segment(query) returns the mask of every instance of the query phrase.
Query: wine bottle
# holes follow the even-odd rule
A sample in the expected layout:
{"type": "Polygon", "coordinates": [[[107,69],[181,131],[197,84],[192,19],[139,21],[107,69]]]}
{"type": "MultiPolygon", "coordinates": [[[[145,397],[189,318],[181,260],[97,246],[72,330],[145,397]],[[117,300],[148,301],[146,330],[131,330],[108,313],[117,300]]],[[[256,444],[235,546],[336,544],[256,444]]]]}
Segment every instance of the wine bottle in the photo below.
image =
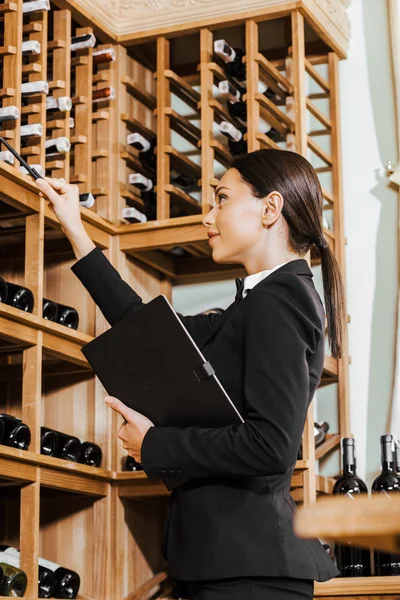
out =
{"type": "Polygon", "coordinates": [[[130,184],[136,187],[140,190],[146,192],[153,190],[154,186],[152,180],[139,173],[131,173],[128,178],[129,184],[130,184]]]}
{"type": "MultiPolygon", "coordinates": [[[[55,577],[52,571],[40,565],[38,569],[39,574],[38,581],[38,594],[39,598],[51,598],[55,591],[55,577]]],[[[19,569],[20,567],[20,552],[15,548],[4,545],[0,545],[0,561],[3,561],[19,569]]]]}
{"type": "Polygon", "coordinates": [[[91,48],[95,46],[96,42],[96,37],[92,32],[87,34],[83,34],[78,36],[73,36],[71,40],[71,47],[70,45],[71,52],[86,48],[91,48]]]}
{"type": "Polygon", "coordinates": [[[58,305],[54,301],[44,298],[43,299],[42,317],[48,320],[55,322],[57,321],[58,313],[58,305]]]}
{"type": "Polygon", "coordinates": [[[2,560],[5,553],[1,553],[0,560],[0,567],[2,570],[2,575],[0,579],[0,595],[2,596],[23,597],[27,586],[27,576],[25,572],[9,563],[15,562],[11,556],[7,557],[8,562],[2,560]]]}
{"type": "Polygon", "coordinates": [[[27,312],[32,312],[34,304],[34,297],[32,291],[22,286],[13,283],[7,282],[7,296],[4,302],[9,305],[24,311],[27,312]]]}
{"type": "Polygon", "coordinates": [[[154,138],[151,140],[146,139],[145,137],[138,133],[132,133],[127,136],[127,144],[135,148],[139,151],[139,158],[144,167],[150,171],[155,172],[157,167],[157,158],[155,152],[156,139],[154,138]]]}
{"type": "Polygon", "coordinates": [[[18,120],[20,117],[20,112],[17,106],[6,106],[8,107],[4,107],[0,108],[0,123],[11,120],[18,120]]]}
{"type": "Polygon", "coordinates": [[[17,448],[21,450],[27,450],[31,440],[31,435],[29,427],[21,421],[23,420],[6,413],[0,413],[0,420],[3,422],[4,430],[2,443],[7,446],[17,448]]]}
{"type": "Polygon", "coordinates": [[[4,279],[0,277],[0,302],[5,302],[6,296],[7,298],[8,288],[7,283],[4,279]]]}
{"type": "Polygon", "coordinates": [[[395,447],[395,469],[398,476],[400,477],[400,444],[396,437],[395,439],[394,437],[395,447]]]}
{"type": "Polygon", "coordinates": [[[130,223],[141,222],[146,222],[147,220],[147,216],[133,207],[124,207],[122,213],[122,218],[130,223]]]}
{"type": "Polygon", "coordinates": [[[228,144],[230,152],[234,156],[239,156],[247,153],[247,143],[244,139],[244,134],[245,130],[240,131],[233,124],[226,121],[220,121],[219,128],[220,132],[228,138],[228,144]]]}
{"type": "Polygon", "coordinates": [[[58,316],[57,321],[58,323],[75,330],[77,330],[79,325],[79,316],[77,311],[72,307],[64,305],[58,304],[58,316]]]}
{"type": "Polygon", "coordinates": [[[245,86],[246,82],[246,67],[242,60],[245,54],[244,50],[241,48],[233,48],[227,44],[224,39],[214,40],[214,52],[224,61],[224,69],[227,75],[235,79],[241,85],[245,86]]]}
{"type": "Polygon", "coordinates": [[[43,134],[43,128],[41,124],[37,123],[38,124],[31,124],[25,125],[20,127],[20,136],[23,137],[41,137],[43,134]]]}
{"type": "Polygon", "coordinates": [[[41,52],[41,46],[40,42],[33,40],[29,40],[22,43],[22,54],[25,55],[29,55],[40,54],[41,52]]]}
{"type": "MultiPolygon", "coordinates": [[[[41,177],[44,177],[45,175],[45,169],[39,164],[30,164],[30,167],[34,169],[41,177]]],[[[21,166],[20,167],[20,171],[25,174],[29,174],[28,170],[25,167],[21,166]]]]}
{"type": "Polygon", "coordinates": [[[80,457],[81,449],[81,442],[77,437],[66,434],[57,430],[50,429],[46,427],[41,427],[41,435],[42,437],[45,433],[52,432],[57,434],[58,444],[56,454],[51,455],[65,460],[69,460],[74,462],[78,462],[80,457]]]}
{"type": "MultiPolygon", "coordinates": [[[[326,439],[326,434],[329,429],[329,424],[324,421],[320,422],[314,422],[314,438],[315,448],[319,447],[326,439]]],[[[302,460],[302,444],[301,444],[298,455],[298,460],[302,460]]]]}
{"type": "Polygon", "coordinates": [[[92,193],[83,193],[79,195],[79,202],[80,206],[83,206],[87,208],[92,208],[95,202],[95,199],[92,193]]]}
{"type": "Polygon", "coordinates": [[[45,141],[45,151],[47,157],[52,156],[57,154],[61,154],[69,152],[71,145],[69,140],[65,137],[58,137],[45,141]]]}
{"type": "MultiPolygon", "coordinates": [[[[392,495],[400,493],[400,480],[395,471],[395,453],[393,436],[389,434],[385,434],[380,437],[381,451],[381,474],[374,480],[371,490],[373,494],[379,492],[384,494],[390,498],[392,495]]],[[[400,575],[400,554],[396,553],[390,553],[374,550],[374,567],[376,576],[391,576],[400,575]]]]}
{"type": "MultiPolygon", "coordinates": [[[[355,442],[354,438],[344,438],[341,440],[342,450],[342,474],[336,482],[333,488],[333,494],[338,495],[345,495],[354,500],[360,494],[367,494],[368,490],[366,484],[357,476],[356,470],[355,442]]],[[[337,562],[337,566],[341,573],[340,576],[345,577],[371,576],[370,553],[368,549],[358,547],[349,542],[347,543],[335,544],[335,553],[337,562]]]]}
{"type": "Polygon", "coordinates": [[[125,466],[125,470],[130,471],[136,471],[143,470],[143,469],[139,463],[132,457],[128,455],[126,458],[125,466]]]}
{"type": "Polygon", "coordinates": [[[41,427],[41,453],[47,456],[52,456],[56,457],[58,453],[59,441],[59,437],[57,432],[53,430],[43,427],[41,427]]]}
{"type": "Polygon", "coordinates": [[[56,581],[56,590],[54,596],[56,598],[63,598],[74,599],[78,595],[80,584],[80,578],[77,572],[70,569],[67,569],[54,562],[41,558],[39,558],[39,565],[47,568],[54,573],[56,581]]]}
{"type": "Polygon", "coordinates": [[[106,87],[96,90],[95,89],[92,93],[92,101],[93,103],[112,100],[116,97],[115,91],[113,87],[106,87]]]}
{"type": "Polygon", "coordinates": [[[93,62],[96,65],[107,62],[114,62],[116,59],[116,53],[114,49],[115,48],[107,48],[105,49],[92,52],[93,62]]]}
{"type": "MultiPolygon", "coordinates": [[[[60,97],[53,97],[51,96],[46,98],[46,110],[49,111],[57,110],[63,112],[70,111],[72,108],[72,102],[71,98],[66,96],[60,97]]],[[[54,117],[49,117],[52,118],[54,117]]]]}
{"type": "MultiPolygon", "coordinates": [[[[227,80],[222,80],[224,81],[220,81],[218,86],[219,94],[226,100],[232,103],[237,103],[241,102],[241,98],[244,88],[239,89],[235,87],[227,80]]],[[[246,104],[242,101],[244,105],[246,104]]]]}
{"type": "MultiPolygon", "coordinates": [[[[225,97],[227,101],[227,108],[230,115],[235,118],[241,121],[243,125],[247,125],[247,104],[242,99],[244,89],[239,90],[227,81],[220,81],[219,88],[221,95],[225,97]]],[[[258,91],[275,102],[278,100],[278,96],[262,82],[258,82],[258,91]]],[[[270,127],[269,132],[272,128],[274,137],[282,137],[280,133],[274,128],[270,127]]],[[[269,137],[273,137],[271,133],[269,137]]]]}
{"type": "Polygon", "coordinates": [[[21,84],[21,95],[37,94],[41,93],[48,94],[49,90],[48,81],[37,81],[35,82],[27,82],[21,84]]]}
{"type": "Polygon", "coordinates": [[[97,467],[101,466],[102,456],[102,452],[101,448],[97,445],[91,442],[84,442],[81,447],[81,453],[80,457],[79,462],[90,466],[97,467]]]}
{"type": "Polygon", "coordinates": [[[23,14],[27,14],[44,10],[45,11],[49,11],[50,9],[50,1],[48,0],[32,0],[34,1],[25,2],[25,0],[22,4],[22,10],[23,14]]]}
{"type": "Polygon", "coordinates": [[[7,163],[8,164],[13,165],[15,161],[14,155],[9,151],[8,150],[6,151],[0,151],[0,160],[7,163]]]}

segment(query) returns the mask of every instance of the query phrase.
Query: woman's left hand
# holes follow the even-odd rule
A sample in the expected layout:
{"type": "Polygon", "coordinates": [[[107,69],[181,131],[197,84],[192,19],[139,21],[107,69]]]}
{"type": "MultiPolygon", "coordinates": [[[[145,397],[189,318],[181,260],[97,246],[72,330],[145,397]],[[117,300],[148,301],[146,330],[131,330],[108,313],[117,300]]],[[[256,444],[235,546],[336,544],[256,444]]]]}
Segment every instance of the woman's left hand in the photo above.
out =
{"type": "Polygon", "coordinates": [[[123,448],[128,451],[128,455],[134,458],[136,462],[141,463],[141,448],[143,440],[147,432],[155,424],[142,414],[130,408],[116,398],[108,395],[105,399],[106,404],[123,416],[126,421],[127,422],[122,424],[118,432],[118,436],[123,442],[123,448]]]}

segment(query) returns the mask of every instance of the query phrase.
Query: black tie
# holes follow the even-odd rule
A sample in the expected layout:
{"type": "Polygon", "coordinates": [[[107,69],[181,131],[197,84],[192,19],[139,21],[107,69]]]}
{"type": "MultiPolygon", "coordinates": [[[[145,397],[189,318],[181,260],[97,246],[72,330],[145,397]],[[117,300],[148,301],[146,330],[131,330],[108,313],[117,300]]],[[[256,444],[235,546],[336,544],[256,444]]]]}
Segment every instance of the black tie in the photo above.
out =
{"type": "Polygon", "coordinates": [[[237,278],[235,279],[236,287],[236,291],[235,302],[239,302],[243,297],[244,282],[244,278],[237,278]]]}

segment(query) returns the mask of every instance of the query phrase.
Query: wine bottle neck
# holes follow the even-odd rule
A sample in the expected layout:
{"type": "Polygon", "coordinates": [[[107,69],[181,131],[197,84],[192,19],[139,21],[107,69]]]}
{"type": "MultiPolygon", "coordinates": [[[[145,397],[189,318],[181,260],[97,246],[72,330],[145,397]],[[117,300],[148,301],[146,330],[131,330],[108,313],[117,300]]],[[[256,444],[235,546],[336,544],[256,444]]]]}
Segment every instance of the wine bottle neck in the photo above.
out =
{"type": "Polygon", "coordinates": [[[343,445],[343,473],[346,475],[356,475],[356,466],[355,449],[355,445],[343,445]]]}
{"type": "Polygon", "coordinates": [[[395,454],[393,444],[393,439],[391,435],[386,435],[381,437],[381,457],[382,473],[393,473],[395,469],[395,454]]]}

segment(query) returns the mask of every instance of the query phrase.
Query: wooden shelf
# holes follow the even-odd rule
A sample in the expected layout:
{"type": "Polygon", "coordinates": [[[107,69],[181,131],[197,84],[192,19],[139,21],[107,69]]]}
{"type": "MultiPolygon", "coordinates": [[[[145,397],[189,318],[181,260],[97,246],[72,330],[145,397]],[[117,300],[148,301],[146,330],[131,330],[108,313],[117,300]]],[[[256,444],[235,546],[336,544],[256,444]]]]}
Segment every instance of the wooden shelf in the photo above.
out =
{"type": "Polygon", "coordinates": [[[382,595],[382,597],[392,594],[398,594],[400,587],[400,577],[393,576],[391,577],[362,577],[346,578],[338,577],[326,582],[315,582],[314,592],[314,596],[319,597],[345,597],[352,598],[356,595],[365,597],[374,596],[374,598],[382,595]]]}

